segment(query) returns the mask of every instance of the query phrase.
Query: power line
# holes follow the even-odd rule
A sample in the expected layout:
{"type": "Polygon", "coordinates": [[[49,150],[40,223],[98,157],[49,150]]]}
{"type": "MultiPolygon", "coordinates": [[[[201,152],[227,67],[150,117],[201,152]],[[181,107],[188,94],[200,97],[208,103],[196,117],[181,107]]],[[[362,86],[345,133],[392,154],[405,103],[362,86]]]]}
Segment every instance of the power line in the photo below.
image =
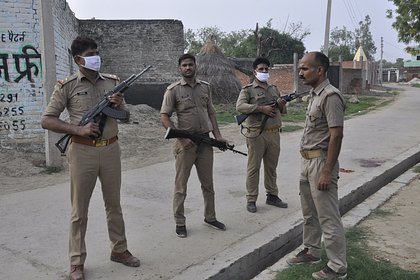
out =
{"type": "Polygon", "coordinates": [[[359,18],[363,19],[364,17],[365,16],[361,13],[359,8],[357,4],[357,1],[353,0],[354,6],[355,6],[357,11],[358,11],[359,17],[359,18]]]}
{"type": "Polygon", "coordinates": [[[355,29],[357,28],[357,24],[354,22],[355,18],[354,17],[351,13],[350,9],[347,4],[345,0],[343,0],[344,5],[346,9],[348,15],[355,29]]]}

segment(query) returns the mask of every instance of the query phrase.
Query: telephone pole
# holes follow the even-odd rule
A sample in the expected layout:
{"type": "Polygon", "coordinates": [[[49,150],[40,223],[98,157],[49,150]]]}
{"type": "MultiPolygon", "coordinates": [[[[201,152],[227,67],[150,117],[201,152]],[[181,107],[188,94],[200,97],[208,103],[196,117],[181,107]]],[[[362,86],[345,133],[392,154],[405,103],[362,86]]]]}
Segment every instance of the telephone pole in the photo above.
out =
{"type": "Polygon", "coordinates": [[[330,25],[331,11],[332,0],[328,0],[327,6],[326,23],[325,27],[324,44],[324,48],[323,53],[327,56],[328,56],[329,42],[330,25]]]}
{"type": "Polygon", "coordinates": [[[383,37],[381,37],[381,53],[379,67],[379,71],[378,80],[380,85],[382,85],[383,77],[383,37]]]}

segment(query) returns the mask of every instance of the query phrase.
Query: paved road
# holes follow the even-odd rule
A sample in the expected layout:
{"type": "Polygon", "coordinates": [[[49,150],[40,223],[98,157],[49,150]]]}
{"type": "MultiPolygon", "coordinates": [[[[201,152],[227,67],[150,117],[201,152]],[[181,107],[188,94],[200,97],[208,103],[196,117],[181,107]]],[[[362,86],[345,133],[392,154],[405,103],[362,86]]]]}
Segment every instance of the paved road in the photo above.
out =
{"type": "MultiPolygon", "coordinates": [[[[123,172],[122,202],[130,251],[141,259],[142,265],[137,269],[129,268],[109,261],[109,246],[100,188],[96,189],[91,202],[87,236],[86,236],[88,255],[85,267],[87,279],[192,279],[233,279],[230,273],[241,279],[245,279],[234,271],[229,273],[229,267],[237,267],[238,271],[256,270],[250,264],[254,257],[257,262],[271,255],[265,251],[279,235],[284,235],[301,221],[297,187],[298,183],[299,163],[298,149],[301,132],[282,134],[282,150],[278,168],[280,196],[290,204],[287,210],[264,205],[264,188],[260,185],[261,196],[257,202],[258,212],[252,215],[245,210],[245,177],[246,157],[228,152],[216,152],[214,167],[217,217],[227,225],[227,232],[216,231],[203,225],[203,201],[195,172],[191,175],[186,205],[187,224],[189,235],[185,240],[175,236],[171,209],[174,174],[174,161],[123,172]]],[[[48,187],[0,196],[0,279],[66,279],[68,271],[68,259],[67,255],[69,208],[69,187],[66,183],[48,187]]],[[[398,100],[386,108],[346,121],[343,147],[340,159],[341,167],[356,171],[352,173],[341,173],[340,196],[348,195],[361,184],[387,172],[387,170],[420,151],[420,114],[418,108],[420,104],[420,89],[405,87],[398,100]]],[[[246,147],[237,147],[239,151],[246,147]]]]}

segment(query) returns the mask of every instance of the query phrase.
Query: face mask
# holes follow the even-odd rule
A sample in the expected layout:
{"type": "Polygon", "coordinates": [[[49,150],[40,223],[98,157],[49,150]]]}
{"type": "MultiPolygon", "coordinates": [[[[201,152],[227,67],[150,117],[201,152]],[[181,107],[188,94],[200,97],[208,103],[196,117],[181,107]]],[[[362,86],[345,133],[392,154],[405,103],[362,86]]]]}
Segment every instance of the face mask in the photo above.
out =
{"type": "Polygon", "coordinates": [[[100,56],[96,55],[95,56],[91,56],[81,57],[84,59],[85,63],[85,65],[80,65],[83,67],[87,69],[89,69],[98,72],[101,66],[101,60],[100,56]]]}
{"type": "Polygon", "coordinates": [[[256,72],[255,78],[256,77],[259,81],[263,82],[267,82],[267,81],[269,77],[269,73],[263,72],[256,72]]]}

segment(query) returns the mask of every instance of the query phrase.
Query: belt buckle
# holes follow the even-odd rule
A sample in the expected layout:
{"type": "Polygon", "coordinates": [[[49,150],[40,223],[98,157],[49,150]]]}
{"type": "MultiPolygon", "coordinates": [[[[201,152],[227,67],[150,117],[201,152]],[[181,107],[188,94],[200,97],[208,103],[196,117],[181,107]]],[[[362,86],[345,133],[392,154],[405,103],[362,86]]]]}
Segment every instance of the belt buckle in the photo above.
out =
{"type": "Polygon", "coordinates": [[[95,147],[102,147],[107,146],[108,142],[108,140],[104,139],[97,139],[99,140],[95,140],[95,147]]]}
{"type": "Polygon", "coordinates": [[[301,150],[300,152],[303,158],[308,159],[309,158],[308,151],[304,150],[301,150]]]}

